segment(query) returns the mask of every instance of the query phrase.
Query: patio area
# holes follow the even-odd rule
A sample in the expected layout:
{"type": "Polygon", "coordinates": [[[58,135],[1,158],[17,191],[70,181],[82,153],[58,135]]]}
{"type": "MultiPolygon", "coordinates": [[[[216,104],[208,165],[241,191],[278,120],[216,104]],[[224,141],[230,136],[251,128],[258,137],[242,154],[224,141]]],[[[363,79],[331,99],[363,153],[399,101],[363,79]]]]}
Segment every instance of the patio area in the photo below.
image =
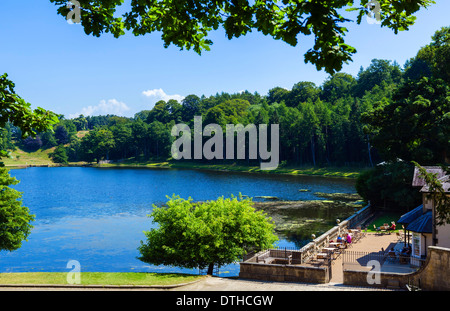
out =
{"type": "MultiPolygon", "coordinates": [[[[399,254],[405,245],[403,238],[394,232],[390,233],[375,233],[369,232],[356,243],[352,243],[345,251],[332,262],[332,272],[331,283],[343,283],[343,270],[348,269],[362,271],[370,271],[373,267],[366,265],[372,260],[377,260],[380,264],[380,272],[403,273],[410,273],[416,271],[419,267],[410,264],[409,259],[407,261],[401,260],[398,255],[394,257],[389,256],[388,252],[393,249],[396,254],[399,254]]],[[[421,265],[418,261],[416,264],[421,265]]]]}
{"type": "MultiPolygon", "coordinates": [[[[403,276],[408,278],[411,273],[417,271],[425,260],[417,260],[412,264],[411,257],[400,253],[405,245],[404,229],[395,230],[395,224],[392,220],[390,225],[383,219],[382,225],[374,225],[374,232],[366,227],[362,229],[359,223],[372,217],[369,205],[356,214],[335,226],[317,238],[313,235],[313,240],[300,249],[270,249],[247,255],[241,263],[239,276],[243,278],[274,281],[344,284],[344,270],[345,272],[345,283],[349,282],[349,277],[359,277],[367,271],[379,271],[387,275],[391,274],[394,278],[403,276]]],[[[411,242],[410,236],[406,239],[411,242]]]]}
{"type": "Polygon", "coordinates": [[[400,274],[408,274],[417,270],[418,266],[411,265],[409,260],[401,260],[399,255],[404,246],[403,237],[395,232],[363,232],[357,229],[346,229],[345,231],[359,232],[352,241],[342,248],[342,243],[327,239],[320,243],[320,246],[311,246],[305,250],[271,249],[257,253],[241,263],[240,277],[279,281],[284,281],[340,284],[344,284],[344,270],[353,271],[371,271],[375,262],[380,272],[400,274]],[[389,250],[394,250],[398,255],[392,258],[389,254],[389,250]]]}

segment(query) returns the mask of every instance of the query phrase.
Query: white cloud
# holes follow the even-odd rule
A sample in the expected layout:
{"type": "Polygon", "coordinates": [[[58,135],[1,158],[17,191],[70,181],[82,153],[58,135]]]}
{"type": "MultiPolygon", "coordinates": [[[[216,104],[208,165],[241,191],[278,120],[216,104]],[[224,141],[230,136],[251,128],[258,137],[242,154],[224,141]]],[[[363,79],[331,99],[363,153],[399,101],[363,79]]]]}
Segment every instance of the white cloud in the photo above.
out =
{"type": "Polygon", "coordinates": [[[130,109],[126,104],[115,99],[111,99],[107,100],[101,100],[99,104],[95,106],[91,106],[83,107],[79,113],[69,115],[69,118],[75,118],[82,114],[85,116],[102,115],[112,114],[119,116],[124,116],[130,109]]]}
{"type": "Polygon", "coordinates": [[[142,93],[143,95],[152,100],[152,104],[154,104],[160,100],[163,100],[167,102],[168,100],[172,99],[176,100],[180,103],[184,98],[184,96],[176,94],[172,95],[166,94],[161,88],[159,89],[155,89],[144,91],[142,93]]]}

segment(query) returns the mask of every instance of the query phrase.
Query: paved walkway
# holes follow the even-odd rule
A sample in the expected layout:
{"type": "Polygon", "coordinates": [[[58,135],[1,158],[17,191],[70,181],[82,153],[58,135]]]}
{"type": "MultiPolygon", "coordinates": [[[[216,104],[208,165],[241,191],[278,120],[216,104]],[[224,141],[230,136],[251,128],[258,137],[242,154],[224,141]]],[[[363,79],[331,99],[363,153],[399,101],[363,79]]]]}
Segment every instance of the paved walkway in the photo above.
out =
{"type": "Polygon", "coordinates": [[[334,283],[322,284],[290,283],[280,282],[272,282],[213,277],[206,277],[198,281],[182,286],[161,288],[155,287],[136,286],[132,287],[128,286],[113,286],[109,287],[95,286],[81,286],[77,287],[71,286],[56,286],[4,287],[0,287],[0,291],[225,291],[229,292],[242,291],[386,291],[386,289],[366,288],[362,287],[346,286],[334,283]]]}
{"type": "Polygon", "coordinates": [[[326,284],[316,284],[296,283],[274,282],[246,280],[222,278],[216,277],[207,277],[202,281],[181,287],[171,289],[177,291],[369,291],[379,291],[380,289],[349,286],[345,286],[341,284],[330,283],[326,284]]]}
{"type": "MultiPolygon", "coordinates": [[[[366,236],[355,243],[349,248],[346,250],[357,252],[377,252],[382,250],[387,250],[393,247],[397,244],[398,239],[395,233],[381,235],[368,232],[366,236]]],[[[332,276],[331,283],[343,283],[343,270],[342,268],[343,264],[342,260],[344,255],[340,255],[337,259],[333,261],[332,270],[332,276]]]]}

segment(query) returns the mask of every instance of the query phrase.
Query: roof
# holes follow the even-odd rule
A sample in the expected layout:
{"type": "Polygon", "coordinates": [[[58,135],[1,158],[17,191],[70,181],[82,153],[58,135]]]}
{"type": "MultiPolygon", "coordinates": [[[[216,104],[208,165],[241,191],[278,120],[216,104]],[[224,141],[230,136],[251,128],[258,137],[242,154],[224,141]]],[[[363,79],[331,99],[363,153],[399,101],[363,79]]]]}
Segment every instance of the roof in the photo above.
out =
{"type": "Polygon", "coordinates": [[[430,210],[425,213],[407,226],[406,229],[407,230],[419,233],[432,233],[432,211],[430,210]]]}
{"type": "Polygon", "coordinates": [[[401,224],[405,224],[407,225],[413,222],[419,217],[423,214],[423,204],[401,216],[397,223],[401,224]]]}
{"type": "MultiPolygon", "coordinates": [[[[435,166],[425,166],[423,167],[428,173],[437,174],[437,178],[439,179],[445,176],[445,171],[441,168],[443,167],[435,166]]],[[[421,187],[425,186],[425,182],[423,178],[420,177],[420,173],[418,168],[416,166],[415,168],[413,178],[412,186],[415,187],[421,187]]]]}
{"type": "MultiPolygon", "coordinates": [[[[450,176],[448,175],[447,175],[438,179],[438,180],[442,185],[443,188],[445,192],[450,192],[450,176]]],[[[423,192],[429,192],[429,190],[428,185],[424,185],[420,191],[423,192]]]]}

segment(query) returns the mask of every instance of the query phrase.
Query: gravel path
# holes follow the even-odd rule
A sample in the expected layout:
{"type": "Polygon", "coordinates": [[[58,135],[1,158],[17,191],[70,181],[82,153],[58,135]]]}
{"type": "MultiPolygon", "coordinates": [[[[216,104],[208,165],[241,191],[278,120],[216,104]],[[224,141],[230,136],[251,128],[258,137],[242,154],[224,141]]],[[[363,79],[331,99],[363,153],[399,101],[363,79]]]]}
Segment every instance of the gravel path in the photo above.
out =
{"type": "Polygon", "coordinates": [[[348,286],[339,283],[317,284],[295,283],[271,282],[213,277],[206,277],[200,280],[180,286],[169,286],[165,287],[159,286],[104,286],[41,286],[37,285],[23,286],[1,286],[0,291],[225,291],[229,292],[242,291],[379,291],[384,289],[369,288],[348,286]]]}
{"type": "Polygon", "coordinates": [[[204,280],[184,286],[171,289],[178,291],[367,291],[378,290],[373,288],[366,288],[347,286],[338,283],[318,284],[291,283],[273,282],[268,282],[248,280],[243,280],[213,277],[206,277],[204,280]]]}

